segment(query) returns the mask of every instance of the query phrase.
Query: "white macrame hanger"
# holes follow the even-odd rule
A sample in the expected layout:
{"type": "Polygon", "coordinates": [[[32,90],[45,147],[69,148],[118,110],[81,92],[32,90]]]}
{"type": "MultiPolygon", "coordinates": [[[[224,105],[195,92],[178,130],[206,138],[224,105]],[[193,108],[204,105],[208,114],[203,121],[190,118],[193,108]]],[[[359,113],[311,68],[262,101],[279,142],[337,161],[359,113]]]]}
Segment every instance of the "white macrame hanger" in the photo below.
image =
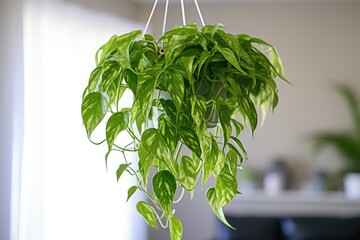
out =
{"type": "MultiPolygon", "coordinates": [[[[145,34],[147,31],[153,16],[158,3],[158,0],[155,0],[150,15],[148,19],[145,27],[143,33],[145,34]]],[[[164,34],[166,30],[166,26],[168,11],[169,4],[169,0],[166,0],[165,6],[165,10],[164,14],[162,30],[162,34],[164,34]]],[[[186,21],[185,7],[184,0],[181,0],[181,9],[182,21],[182,25],[185,26],[187,24],[186,21]]],[[[202,26],[205,26],[205,23],[197,0],[194,0],[194,3],[196,7],[202,26]]]]}

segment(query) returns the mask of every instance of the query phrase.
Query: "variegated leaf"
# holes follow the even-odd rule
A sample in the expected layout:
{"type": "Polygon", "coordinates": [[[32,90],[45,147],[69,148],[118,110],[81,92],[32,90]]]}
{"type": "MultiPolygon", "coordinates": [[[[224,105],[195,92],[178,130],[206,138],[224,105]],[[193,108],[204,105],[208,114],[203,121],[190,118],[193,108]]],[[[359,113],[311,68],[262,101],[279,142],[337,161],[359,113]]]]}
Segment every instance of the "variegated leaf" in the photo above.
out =
{"type": "Polygon", "coordinates": [[[183,141],[187,147],[191,150],[199,157],[201,156],[201,150],[199,138],[194,130],[188,127],[183,126],[179,128],[179,133],[183,141]]]}
{"type": "Polygon", "coordinates": [[[115,113],[111,116],[107,122],[106,129],[106,138],[109,150],[111,149],[114,142],[116,138],[119,133],[127,128],[129,123],[129,114],[128,110],[123,112],[119,112],[115,113]]]}
{"type": "Polygon", "coordinates": [[[140,173],[143,179],[144,184],[146,185],[148,180],[148,175],[151,167],[153,163],[154,158],[144,150],[145,149],[141,147],[138,151],[139,160],[138,164],[140,173]]]}
{"type": "Polygon", "coordinates": [[[178,218],[172,217],[169,219],[170,225],[170,230],[171,240],[180,240],[182,239],[183,231],[183,227],[181,222],[178,218]]]}
{"type": "Polygon", "coordinates": [[[206,111],[206,102],[204,98],[205,97],[197,96],[191,96],[190,100],[191,104],[191,114],[194,121],[197,126],[201,131],[206,130],[206,119],[204,118],[206,111]]]}
{"type": "Polygon", "coordinates": [[[212,188],[209,188],[206,194],[206,197],[213,211],[219,219],[221,221],[226,225],[232,229],[235,230],[235,228],[230,225],[227,221],[224,215],[223,210],[218,201],[215,190],[212,186],[212,188]]]}
{"type": "Polygon", "coordinates": [[[204,158],[203,175],[202,184],[204,185],[211,175],[213,173],[219,153],[219,149],[217,144],[215,140],[213,139],[212,138],[211,145],[206,148],[209,148],[204,151],[204,158]]]}
{"type": "Polygon", "coordinates": [[[106,93],[95,92],[91,92],[93,93],[90,93],[83,99],[82,104],[82,118],[87,132],[88,138],[90,138],[92,133],[94,130],[103,119],[105,116],[108,108],[109,102],[106,93]]]}
{"type": "Polygon", "coordinates": [[[170,214],[170,210],[174,197],[177,187],[175,178],[174,177],[171,172],[167,170],[163,170],[155,174],[153,178],[152,184],[153,186],[153,190],[163,209],[166,214],[170,214]]]}
{"type": "Polygon", "coordinates": [[[182,185],[186,190],[191,191],[194,187],[196,180],[196,176],[200,168],[200,164],[201,164],[200,160],[196,156],[195,158],[191,158],[187,156],[183,156],[180,162],[180,164],[178,174],[178,179],[182,185]]]}
{"type": "Polygon", "coordinates": [[[138,211],[149,226],[153,228],[157,228],[156,220],[154,212],[155,212],[155,210],[152,206],[147,203],[143,201],[139,201],[136,206],[137,211],[138,211]]]}
{"type": "Polygon", "coordinates": [[[219,174],[216,179],[215,186],[216,195],[218,200],[218,202],[221,207],[225,205],[231,201],[235,196],[237,193],[237,180],[233,174],[230,171],[227,165],[226,164],[224,168],[223,169],[219,174]]]}

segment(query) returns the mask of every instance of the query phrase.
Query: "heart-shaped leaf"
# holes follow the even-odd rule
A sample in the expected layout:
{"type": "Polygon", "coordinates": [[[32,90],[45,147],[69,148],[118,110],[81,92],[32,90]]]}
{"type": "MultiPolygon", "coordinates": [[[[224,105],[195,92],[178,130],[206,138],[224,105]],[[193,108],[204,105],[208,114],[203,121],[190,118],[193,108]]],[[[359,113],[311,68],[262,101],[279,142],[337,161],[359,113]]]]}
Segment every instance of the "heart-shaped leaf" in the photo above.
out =
{"type": "Polygon", "coordinates": [[[204,185],[209,178],[213,172],[217,162],[219,153],[219,148],[215,140],[213,139],[212,139],[210,144],[204,152],[204,158],[203,175],[202,184],[204,185]]]}
{"type": "Polygon", "coordinates": [[[177,187],[175,178],[174,177],[171,172],[167,170],[165,170],[158,172],[153,178],[153,183],[152,181],[153,189],[153,190],[161,205],[164,211],[167,215],[170,213],[170,210],[174,197],[177,187]]]}
{"type": "Polygon", "coordinates": [[[139,201],[136,206],[137,211],[138,211],[149,226],[153,228],[157,228],[156,220],[155,215],[155,210],[152,206],[147,203],[143,201],[139,201]]]}
{"type": "Polygon", "coordinates": [[[172,71],[168,70],[161,75],[163,79],[163,83],[166,89],[170,95],[175,105],[178,112],[180,111],[181,105],[183,101],[184,93],[184,82],[182,76],[178,72],[171,70],[172,71]]]}
{"type": "Polygon", "coordinates": [[[181,221],[178,218],[172,217],[169,219],[170,225],[170,230],[171,240],[181,240],[182,238],[183,233],[183,229],[181,221]]]}
{"type": "Polygon", "coordinates": [[[190,100],[191,104],[191,114],[193,118],[195,123],[197,126],[201,131],[206,130],[206,121],[205,117],[206,109],[206,100],[201,96],[191,96],[190,100]]]}
{"type": "Polygon", "coordinates": [[[176,129],[171,122],[168,117],[163,117],[165,118],[160,118],[158,124],[158,131],[160,131],[163,141],[162,141],[167,148],[170,152],[172,154],[173,154],[178,143],[179,139],[176,129]]]}
{"type": "Polygon", "coordinates": [[[95,92],[91,92],[86,96],[85,97],[82,102],[82,118],[87,132],[88,138],[90,138],[92,133],[94,130],[103,119],[105,117],[108,107],[109,102],[106,93],[95,92]]]}
{"type": "Polygon", "coordinates": [[[213,211],[219,219],[221,221],[226,225],[232,229],[235,230],[235,228],[230,225],[227,221],[224,215],[223,210],[218,201],[215,190],[212,186],[212,188],[209,188],[206,194],[206,197],[213,211]]]}
{"type": "Polygon", "coordinates": [[[138,164],[140,173],[142,177],[143,181],[145,185],[147,184],[148,176],[150,169],[153,163],[154,158],[149,154],[147,152],[144,148],[140,147],[138,151],[139,160],[138,164]]]}
{"type": "Polygon", "coordinates": [[[178,179],[181,183],[184,188],[189,191],[193,190],[196,182],[196,176],[200,168],[200,163],[201,165],[200,159],[196,157],[195,158],[191,158],[187,156],[182,156],[178,172],[178,179]]]}
{"type": "Polygon", "coordinates": [[[227,165],[226,165],[217,177],[215,183],[215,189],[218,202],[220,206],[223,206],[230,202],[235,196],[237,193],[237,180],[233,174],[230,171],[227,165]]]}
{"type": "Polygon", "coordinates": [[[146,118],[147,117],[149,112],[152,105],[153,98],[156,84],[156,76],[150,75],[144,75],[139,79],[138,90],[138,95],[141,96],[138,99],[141,110],[142,115],[146,118]]]}
{"type": "Polygon", "coordinates": [[[106,138],[109,150],[111,149],[114,142],[116,138],[119,133],[127,128],[129,123],[129,114],[128,110],[123,112],[118,112],[113,114],[109,119],[106,126],[106,138]]]}
{"type": "Polygon", "coordinates": [[[146,151],[152,156],[159,159],[163,159],[163,155],[165,155],[168,150],[168,149],[164,147],[163,139],[161,134],[159,130],[154,128],[148,128],[142,135],[141,140],[141,144],[146,151]]]}

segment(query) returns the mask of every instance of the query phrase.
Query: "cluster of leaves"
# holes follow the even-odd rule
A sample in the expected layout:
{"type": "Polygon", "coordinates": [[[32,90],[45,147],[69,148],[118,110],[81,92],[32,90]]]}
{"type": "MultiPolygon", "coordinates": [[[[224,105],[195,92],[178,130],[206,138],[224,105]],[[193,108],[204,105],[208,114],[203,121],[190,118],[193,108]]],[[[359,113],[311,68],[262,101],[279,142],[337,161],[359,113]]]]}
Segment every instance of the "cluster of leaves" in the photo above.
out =
{"type": "Polygon", "coordinates": [[[263,119],[270,109],[274,109],[278,102],[277,86],[275,80],[276,76],[286,81],[283,73],[281,60],[275,48],[263,40],[243,34],[235,35],[223,31],[220,24],[201,27],[194,24],[175,28],[165,33],[157,41],[149,34],[144,34],[139,30],[119,36],[114,36],[100,48],[96,55],[96,67],[91,74],[83,96],[82,109],[83,120],[89,139],[102,120],[108,115],[106,126],[107,158],[110,152],[115,151],[123,153],[124,159],[117,172],[118,180],[125,171],[135,177],[138,184],[128,190],[128,199],[137,191],[143,191],[148,197],[148,202],[140,201],[137,205],[137,210],[151,227],[161,226],[170,228],[171,239],[182,239],[182,222],[175,216],[174,206],[176,193],[183,197],[184,192],[192,193],[199,182],[204,185],[212,175],[215,180],[214,185],[207,190],[206,197],[212,209],[219,219],[231,228],[224,216],[222,207],[231,201],[237,193],[237,169],[248,155],[238,137],[248,123],[253,133],[258,124],[258,108],[262,109],[263,119]],[[133,95],[133,103],[131,108],[119,108],[127,90],[133,95]],[[127,151],[135,151],[138,155],[138,163],[135,167],[125,156],[127,151]],[[116,137],[124,132],[131,136],[132,141],[127,144],[116,137]],[[168,92],[169,98],[163,98],[161,92],[168,92]],[[211,125],[217,125],[213,132],[207,127],[211,125]],[[156,121],[155,127],[151,125],[152,121],[156,121]],[[218,118],[218,123],[211,122],[218,118]]]}
{"type": "Polygon", "coordinates": [[[314,147],[317,152],[326,146],[333,146],[343,157],[346,162],[345,166],[342,172],[344,174],[350,172],[355,172],[360,173],[360,106],[359,101],[354,90],[347,86],[343,84],[337,84],[336,87],[337,91],[343,96],[347,103],[353,120],[353,129],[347,131],[343,131],[335,132],[329,131],[312,134],[311,137],[314,143],[314,147]]]}

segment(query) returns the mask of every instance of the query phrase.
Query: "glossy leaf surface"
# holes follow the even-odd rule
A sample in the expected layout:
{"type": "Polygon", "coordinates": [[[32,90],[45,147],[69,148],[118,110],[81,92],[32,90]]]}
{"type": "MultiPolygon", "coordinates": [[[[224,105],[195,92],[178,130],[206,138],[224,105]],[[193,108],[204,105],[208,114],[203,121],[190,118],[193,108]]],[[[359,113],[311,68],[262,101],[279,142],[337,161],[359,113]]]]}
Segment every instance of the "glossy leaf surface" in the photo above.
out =
{"type": "Polygon", "coordinates": [[[104,118],[108,108],[108,100],[106,94],[98,92],[92,92],[87,95],[83,100],[82,105],[82,118],[89,138],[94,130],[103,119],[104,118]]]}
{"type": "Polygon", "coordinates": [[[177,188],[176,181],[174,177],[170,171],[164,170],[159,172],[154,176],[152,184],[153,186],[153,190],[163,209],[167,215],[170,211],[170,210],[174,197],[177,188]]]}
{"type": "Polygon", "coordinates": [[[155,210],[152,206],[147,203],[143,201],[139,201],[136,206],[137,211],[140,213],[143,218],[147,223],[150,227],[155,228],[157,228],[156,220],[154,212],[155,210]]]}

